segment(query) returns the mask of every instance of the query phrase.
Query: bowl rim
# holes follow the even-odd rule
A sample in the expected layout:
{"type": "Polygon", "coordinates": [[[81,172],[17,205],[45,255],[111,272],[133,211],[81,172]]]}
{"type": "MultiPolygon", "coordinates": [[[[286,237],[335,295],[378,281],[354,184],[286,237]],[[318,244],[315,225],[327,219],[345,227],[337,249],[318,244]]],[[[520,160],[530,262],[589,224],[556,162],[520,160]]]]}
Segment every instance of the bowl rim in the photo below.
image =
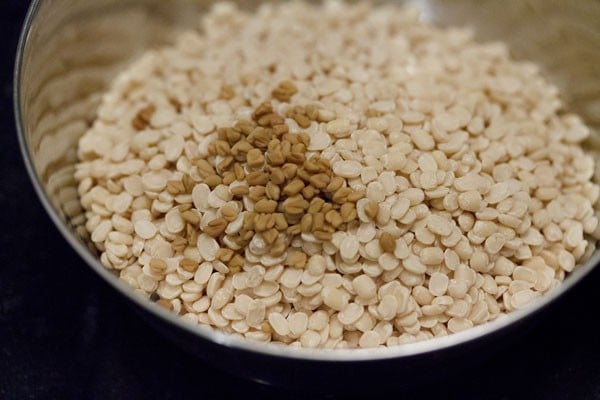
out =
{"type": "Polygon", "coordinates": [[[201,325],[193,325],[180,317],[136,293],[127,284],[101,264],[98,258],[92,255],[87,248],[66,225],[57,211],[52,205],[35,170],[25,133],[21,103],[21,83],[23,76],[24,56],[30,33],[40,9],[41,0],[32,0],[21,31],[15,59],[13,79],[13,103],[17,135],[21,152],[25,166],[36,193],[47,213],[62,236],[95,273],[120,294],[154,317],[203,340],[232,349],[245,351],[266,356],[321,362],[342,362],[373,361],[406,358],[458,347],[488,337],[493,334],[517,324],[532,316],[560,297],[589,274],[600,261],[600,250],[596,250],[584,264],[579,266],[559,285],[535,300],[525,308],[513,311],[493,321],[456,333],[419,342],[397,346],[366,349],[317,349],[299,348],[273,343],[264,343],[241,338],[201,325]]]}

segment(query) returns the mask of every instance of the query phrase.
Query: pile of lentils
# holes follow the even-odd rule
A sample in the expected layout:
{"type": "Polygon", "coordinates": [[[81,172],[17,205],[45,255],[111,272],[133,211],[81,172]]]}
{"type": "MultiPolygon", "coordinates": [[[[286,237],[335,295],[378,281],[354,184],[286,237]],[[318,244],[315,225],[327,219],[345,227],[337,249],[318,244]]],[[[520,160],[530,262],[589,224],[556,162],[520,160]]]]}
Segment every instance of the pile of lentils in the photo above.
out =
{"type": "Polygon", "coordinates": [[[512,61],[503,43],[478,44],[465,29],[441,29],[422,23],[416,11],[392,5],[377,6],[329,1],[317,6],[296,2],[262,5],[252,14],[220,1],[203,17],[199,30],[182,34],[173,46],[150,51],[120,74],[102,99],[96,120],[79,142],[78,189],[91,238],[101,255],[101,262],[136,290],[194,324],[207,325],[240,337],[301,347],[344,348],[391,346],[447,335],[490,321],[522,307],[559,284],[592,249],[598,223],[594,208],[600,189],[592,180],[595,160],[580,147],[590,132],[577,116],[563,112],[557,89],[542,78],[536,64],[512,61]]]}

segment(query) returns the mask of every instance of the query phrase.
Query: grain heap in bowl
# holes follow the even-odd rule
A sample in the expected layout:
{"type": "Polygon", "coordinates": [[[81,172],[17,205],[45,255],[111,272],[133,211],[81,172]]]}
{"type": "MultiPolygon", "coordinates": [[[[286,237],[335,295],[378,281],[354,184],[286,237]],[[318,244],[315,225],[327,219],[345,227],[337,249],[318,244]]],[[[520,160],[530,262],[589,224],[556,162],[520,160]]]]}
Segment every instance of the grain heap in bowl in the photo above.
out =
{"type": "Polygon", "coordinates": [[[218,3],[203,17],[200,29],[182,34],[173,46],[148,52],[119,75],[101,101],[96,120],[79,142],[78,188],[93,243],[101,254],[101,261],[137,291],[189,321],[255,340],[318,348],[348,348],[390,346],[447,335],[490,321],[525,305],[559,284],[591,248],[598,221],[594,209],[600,188],[591,181],[595,162],[580,146],[590,133],[577,116],[563,112],[557,89],[542,78],[535,64],[512,61],[504,43],[477,44],[466,29],[439,29],[421,22],[416,11],[391,5],[346,4],[332,1],[317,6],[294,2],[263,5],[251,14],[228,3],[218,3]]]}

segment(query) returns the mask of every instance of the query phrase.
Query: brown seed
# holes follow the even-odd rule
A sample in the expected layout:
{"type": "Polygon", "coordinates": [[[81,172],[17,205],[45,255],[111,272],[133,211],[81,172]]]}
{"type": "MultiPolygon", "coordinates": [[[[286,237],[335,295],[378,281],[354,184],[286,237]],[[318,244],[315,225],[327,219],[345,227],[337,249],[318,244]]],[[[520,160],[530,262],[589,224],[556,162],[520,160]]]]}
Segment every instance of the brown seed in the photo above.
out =
{"type": "Polygon", "coordinates": [[[271,213],[275,212],[278,203],[276,201],[272,200],[264,199],[262,199],[255,203],[254,207],[254,211],[260,213],[271,213]]]}
{"type": "Polygon", "coordinates": [[[193,205],[190,203],[184,203],[177,206],[177,208],[180,213],[184,213],[186,211],[191,210],[191,209],[193,205]]]}
{"type": "Polygon", "coordinates": [[[219,217],[212,220],[204,227],[203,232],[213,237],[217,237],[221,235],[227,227],[228,223],[224,218],[219,217]]]}
{"type": "Polygon", "coordinates": [[[277,201],[280,197],[280,187],[275,184],[272,181],[267,183],[266,188],[266,195],[269,199],[277,201]]]}
{"type": "Polygon", "coordinates": [[[325,173],[321,173],[311,176],[311,177],[309,181],[314,187],[318,189],[322,189],[326,187],[329,183],[330,181],[330,177],[325,173]]]}
{"type": "Polygon", "coordinates": [[[314,105],[310,104],[312,105],[307,105],[305,108],[306,114],[310,119],[316,121],[318,116],[318,112],[319,110],[318,106],[314,105]]]}
{"type": "Polygon", "coordinates": [[[364,211],[368,218],[375,219],[377,216],[379,211],[379,207],[376,201],[369,201],[365,206],[364,211]]]}
{"type": "Polygon", "coordinates": [[[286,185],[283,189],[283,193],[287,196],[294,196],[301,192],[304,187],[305,186],[303,181],[299,179],[296,178],[286,185]]]}
{"type": "Polygon", "coordinates": [[[188,272],[194,272],[196,271],[198,267],[198,263],[195,261],[191,259],[187,258],[184,258],[180,260],[179,265],[181,268],[188,272]]]}
{"type": "Polygon", "coordinates": [[[309,146],[310,142],[310,136],[305,132],[301,132],[296,135],[298,138],[299,142],[303,144],[305,149],[309,146]]]}
{"type": "Polygon", "coordinates": [[[219,248],[218,252],[217,250],[216,258],[225,263],[227,263],[231,260],[234,255],[234,251],[230,249],[226,248],[219,248]]]}
{"type": "Polygon", "coordinates": [[[241,162],[245,161],[247,152],[254,148],[247,140],[242,139],[234,144],[231,149],[231,153],[235,158],[236,160],[241,162]]]}
{"type": "Polygon", "coordinates": [[[312,229],[313,219],[312,215],[310,214],[304,214],[302,218],[300,223],[301,229],[303,233],[310,233],[312,229]]]}
{"type": "Polygon", "coordinates": [[[266,184],[269,180],[269,174],[262,171],[256,171],[250,173],[246,176],[246,180],[248,184],[252,186],[259,185],[266,185],[266,184]]]}
{"type": "Polygon", "coordinates": [[[191,193],[196,184],[196,182],[191,178],[189,174],[184,174],[182,180],[183,183],[185,188],[185,193],[191,193]]]}
{"type": "Polygon", "coordinates": [[[276,228],[272,228],[262,233],[262,235],[264,239],[269,245],[274,243],[274,242],[277,238],[279,233],[276,228]]]}
{"type": "Polygon", "coordinates": [[[285,157],[279,144],[272,149],[267,150],[267,160],[270,165],[277,166],[283,165],[285,161],[285,157]]]}
{"type": "Polygon", "coordinates": [[[257,214],[253,212],[247,212],[244,214],[243,223],[243,229],[245,230],[249,230],[253,229],[254,225],[254,221],[256,217],[257,214]]]}
{"type": "Polygon", "coordinates": [[[341,205],[340,211],[341,217],[343,221],[343,222],[347,223],[357,218],[357,212],[354,204],[352,203],[345,203],[341,205]]]}
{"type": "Polygon", "coordinates": [[[307,260],[307,256],[304,252],[297,250],[289,250],[285,261],[285,265],[290,267],[295,268],[301,269],[305,267],[307,260]]]}
{"type": "Polygon", "coordinates": [[[393,235],[387,232],[383,232],[380,237],[379,239],[379,243],[381,247],[384,252],[392,253],[393,254],[395,250],[396,246],[396,240],[393,235]]]}
{"type": "Polygon", "coordinates": [[[299,168],[296,176],[306,182],[309,182],[312,175],[311,173],[302,168],[299,168]]]}
{"type": "Polygon", "coordinates": [[[343,220],[339,212],[335,210],[329,210],[325,215],[325,220],[331,224],[334,228],[338,228],[343,222],[343,220]]]}
{"type": "Polygon", "coordinates": [[[188,243],[195,243],[197,242],[198,232],[196,228],[189,224],[187,224],[186,227],[186,231],[187,239],[188,243]]]}
{"type": "Polygon", "coordinates": [[[321,213],[326,214],[328,212],[333,209],[333,204],[331,203],[324,203],[323,207],[321,209],[321,213]]]}
{"type": "Polygon", "coordinates": [[[165,261],[161,259],[156,258],[152,258],[150,261],[149,265],[150,269],[153,273],[160,274],[164,274],[166,271],[168,267],[165,261]]]}
{"type": "Polygon", "coordinates": [[[263,166],[265,162],[265,157],[262,152],[258,149],[251,149],[246,156],[246,161],[250,167],[251,168],[258,168],[263,166]]]}
{"type": "Polygon", "coordinates": [[[300,196],[294,196],[290,197],[283,202],[283,209],[285,213],[293,215],[298,215],[303,213],[308,207],[309,203],[304,199],[300,196]]]}
{"type": "Polygon", "coordinates": [[[237,216],[238,212],[237,208],[232,205],[227,205],[223,206],[220,210],[221,215],[226,221],[230,222],[234,220],[237,216]]]}

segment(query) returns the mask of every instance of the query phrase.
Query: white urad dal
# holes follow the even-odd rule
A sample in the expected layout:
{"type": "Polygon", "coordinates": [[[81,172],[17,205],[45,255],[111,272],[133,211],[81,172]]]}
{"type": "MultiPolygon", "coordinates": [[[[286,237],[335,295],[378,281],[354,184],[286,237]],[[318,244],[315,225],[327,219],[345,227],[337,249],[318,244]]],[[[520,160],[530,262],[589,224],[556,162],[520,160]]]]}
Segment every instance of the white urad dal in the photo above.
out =
{"type": "Polygon", "coordinates": [[[101,261],[139,292],[182,315],[186,320],[255,340],[306,347],[343,348],[390,346],[447,335],[490,321],[522,307],[559,284],[585,254],[598,224],[594,209],[600,188],[591,182],[595,161],[579,147],[590,133],[577,116],[564,113],[557,89],[542,78],[535,64],[511,60],[504,43],[476,44],[466,29],[438,29],[419,21],[417,12],[391,5],[377,7],[329,1],[317,7],[298,2],[263,5],[253,14],[221,2],[202,18],[201,29],[181,35],[174,46],[148,52],[121,74],[103,98],[96,121],[80,141],[77,180],[91,238],[101,253],[101,261]],[[318,160],[319,176],[309,180],[311,167],[306,160],[318,160]],[[239,136],[241,120],[253,134],[239,136]],[[298,163],[287,167],[275,160],[282,155],[288,164],[298,163]]]}

